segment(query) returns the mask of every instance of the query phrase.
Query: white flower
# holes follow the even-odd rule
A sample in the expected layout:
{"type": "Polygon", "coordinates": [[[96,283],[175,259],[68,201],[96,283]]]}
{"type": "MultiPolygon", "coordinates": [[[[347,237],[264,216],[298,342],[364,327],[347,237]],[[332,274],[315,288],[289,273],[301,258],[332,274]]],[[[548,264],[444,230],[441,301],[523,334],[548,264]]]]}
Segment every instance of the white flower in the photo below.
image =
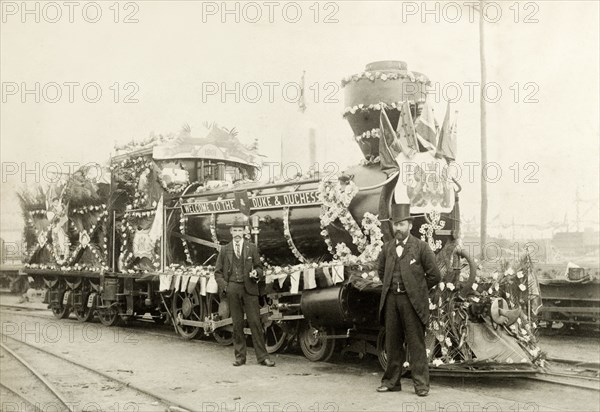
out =
{"type": "Polygon", "coordinates": [[[526,286],[524,284],[520,284],[519,287],[519,288],[521,291],[525,291],[526,290],[526,286]]]}
{"type": "Polygon", "coordinates": [[[445,342],[448,347],[451,347],[452,345],[451,339],[448,337],[446,337],[445,342]]]}
{"type": "Polygon", "coordinates": [[[374,276],[373,279],[374,282],[380,282],[380,278],[378,276],[374,276]]]}
{"type": "Polygon", "coordinates": [[[404,369],[405,368],[408,368],[410,366],[409,362],[405,361],[403,364],[404,369]]]}
{"type": "Polygon", "coordinates": [[[497,280],[499,275],[498,272],[494,272],[492,275],[493,280],[497,280]]]}
{"type": "Polygon", "coordinates": [[[446,286],[449,290],[453,291],[455,288],[454,284],[452,283],[447,283],[446,286]]]}
{"type": "Polygon", "coordinates": [[[508,268],[505,272],[505,275],[509,275],[509,276],[514,274],[514,270],[512,268],[508,268]]]}
{"type": "Polygon", "coordinates": [[[518,271],[516,274],[517,278],[523,278],[524,275],[522,271],[518,271]]]}
{"type": "Polygon", "coordinates": [[[475,291],[477,291],[478,285],[477,283],[473,283],[472,285],[472,289],[475,291]]]}
{"type": "Polygon", "coordinates": [[[431,353],[430,349],[426,349],[426,354],[429,358],[430,353],[431,353]]]}
{"type": "Polygon", "coordinates": [[[368,278],[368,274],[366,273],[362,273],[361,277],[364,279],[367,279],[368,278]]]}
{"type": "Polygon", "coordinates": [[[436,367],[440,366],[441,365],[445,363],[440,359],[434,359],[432,362],[432,364],[436,367]]]}
{"type": "Polygon", "coordinates": [[[444,290],[446,286],[445,283],[441,282],[440,281],[439,286],[438,284],[440,290],[442,291],[444,290]]]}

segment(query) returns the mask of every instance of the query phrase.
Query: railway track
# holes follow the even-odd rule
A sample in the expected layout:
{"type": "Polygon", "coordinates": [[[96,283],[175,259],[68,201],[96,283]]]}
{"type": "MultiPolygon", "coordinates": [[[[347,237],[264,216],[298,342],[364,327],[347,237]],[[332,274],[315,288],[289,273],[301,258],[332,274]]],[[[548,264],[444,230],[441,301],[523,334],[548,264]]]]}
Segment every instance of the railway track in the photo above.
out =
{"type": "Polygon", "coordinates": [[[2,334],[1,348],[3,360],[1,386],[18,397],[33,410],[51,410],[75,412],[86,410],[161,411],[190,411],[194,408],[155,394],[131,383],[94,369],[90,367],[10,336],[2,334]]]}
{"type": "MultiPolygon", "coordinates": [[[[529,376],[523,376],[519,378],[543,382],[550,384],[555,384],[574,387],[589,390],[600,391],[600,363],[594,362],[585,362],[576,360],[548,357],[546,365],[539,373],[529,376]]],[[[21,316],[55,319],[51,316],[41,316],[45,311],[39,309],[29,308],[25,308],[20,306],[0,304],[0,310],[18,313],[21,316]]],[[[167,337],[180,338],[165,329],[163,330],[144,330],[145,333],[167,337]]],[[[149,325],[157,326],[152,323],[148,322],[149,325]]]]}

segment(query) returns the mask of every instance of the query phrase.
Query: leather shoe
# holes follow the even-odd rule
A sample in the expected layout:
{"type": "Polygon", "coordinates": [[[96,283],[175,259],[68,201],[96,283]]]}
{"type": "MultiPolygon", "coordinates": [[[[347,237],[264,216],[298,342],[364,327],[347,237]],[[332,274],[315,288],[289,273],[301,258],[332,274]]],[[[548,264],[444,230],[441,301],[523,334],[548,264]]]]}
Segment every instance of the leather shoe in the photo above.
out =
{"type": "Polygon", "coordinates": [[[275,362],[269,359],[266,359],[259,363],[259,364],[263,366],[272,367],[276,366],[275,365],[275,362]]]}
{"type": "Polygon", "coordinates": [[[401,391],[401,388],[399,387],[390,388],[386,386],[381,386],[376,389],[377,392],[392,392],[401,391]]]}
{"type": "Polygon", "coordinates": [[[428,392],[430,391],[423,389],[419,390],[417,390],[416,393],[418,396],[423,397],[428,396],[428,392]]]}
{"type": "Polygon", "coordinates": [[[237,366],[235,367],[241,366],[245,364],[245,361],[236,360],[236,361],[232,362],[233,366],[237,366]]]}

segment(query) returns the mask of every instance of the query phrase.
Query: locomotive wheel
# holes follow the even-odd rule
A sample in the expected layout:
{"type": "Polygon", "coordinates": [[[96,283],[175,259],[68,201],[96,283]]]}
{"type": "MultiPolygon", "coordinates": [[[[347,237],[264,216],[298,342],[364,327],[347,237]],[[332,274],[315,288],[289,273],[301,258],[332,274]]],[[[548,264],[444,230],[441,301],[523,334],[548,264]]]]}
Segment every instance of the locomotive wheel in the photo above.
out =
{"type": "MultiPolygon", "coordinates": [[[[385,347],[385,339],[386,337],[385,328],[381,328],[377,340],[377,346],[378,358],[381,368],[386,371],[387,365],[387,353],[385,347]]],[[[404,343],[403,351],[405,352],[405,360],[410,362],[408,353],[406,350],[406,343],[404,343]]],[[[402,375],[403,377],[409,374],[409,369],[405,368],[404,367],[402,375]]]]}
{"type": "Polygon", "coordinates": [[[198,326],[181,325],[177,324],[177,319],[180,319],[196,321],[203,321],[205,317],[205,311],[202,299],[197,290],[198,289],[193,289],[192,293],[182,292],[175,292],[172,299],[172,314],[174,318],[173,321],[178,334],[186,339],[192,339],[198,335],[202,328],[198,326]]]}
{"type": "MultiPolygon", "coordinates": [[[[213,336],[218,344],[224,346],[229,346],[233,344],[233,329],[232,325],[228,325],[217,329],[213,332],[213,336]]],[[[218,294],[208,294],[207,296],[208,302],[207,307],[209,312],[209,316],[213,318],[217,317],[218,319],[219,305],[221,300],[218,294]]]]}
{"type": "Polygon", "coordinates": [[[121,317],[116,309],[108,308],[110,309],[105,309],[97,311],[100,322],[105,326],[110,326],[108,327],[117,326],[121,321],[121,317]]]}
{"type": "MultiPolygon", "coordinates": [[[[335,339],[321,339],[317,336],[319,330],[306,323],[304,323],[300,328],[298,338],[301,349],[305,357],[311,361],[315,362],[318,361],[328,361],[334,353],[335,347],[335,339]]],[[[324,328],[323,330],[329,335],[333,334],[333,328],[324,328]]]]}
{"type": "Polygon", "coordinates": [[[289,336],[286,330],[282,326],[280,322],[271,321],[269,325],[266,327],[265,334],[265,343],[267,352],[270,354],[274,353],[280,350],[285,345],[288,340],[289,336]]]}

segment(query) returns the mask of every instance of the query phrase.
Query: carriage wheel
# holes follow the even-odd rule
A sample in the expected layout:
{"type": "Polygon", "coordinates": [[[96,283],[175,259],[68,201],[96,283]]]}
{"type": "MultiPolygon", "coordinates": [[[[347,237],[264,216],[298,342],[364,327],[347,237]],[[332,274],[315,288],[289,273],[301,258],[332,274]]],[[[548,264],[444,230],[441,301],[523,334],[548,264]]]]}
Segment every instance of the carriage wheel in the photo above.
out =
{"type": "Polygon", "coordinates": [[[198,335],[202,328],[198,326],[183,325],[177,324],[177,319],[197,321],[203,321],[205,317],[205,311],[202,299],[195,287],[191,293],[183,292],[175,292],[172,299],[172,315],[174,319],[173,321],[178,334],[186,339],[192,339],[198,335]]]}
{"type": "MultiPolygon", "coordinates": [[[[213,333],[214,338],[219,345],[225,346],[229,346],[233,344],[233,325],[228,325],[223,327],[216,329],[213,333]]],[[[209,316],[213,317],[218,317],[219,305],[221,300],[218,294],[207,294],[208,301],[207,308],[208,308],[209,316]]]]}
{"type": "Polygon", "coordinates": [[[53,314],[57,319],[61,319],[68,318],[69,314],[70,314],[71,310],[70,306],[66,305],[63,305],[62,302],[58,304],[53,304],[51,309],[53,314]]]}
{"type": "MultiPolygon", "coordinates": [[[[57,319],[61,319],[68,318],[71,311],[71,306],[67,304],[65,305],[63,301],[65,295],[69,290],[65,289],[62,294],[58,302],[52,304],[51,309],[53,314],[57,319]]],[[[64,281],[55,283],[55,287],[58,288],[62,286],[64,289],[65,285],[64,281]]]]}
{"type": "MultiPolygon", "coordinates": [[[[312,361],[328,361],[334,353],[335,347],[335,339],[320,339],[318,336],[319,329],[313,327],[307,323],[304,323],[300,328],[298,338],[301,349],[306,358],[312,361]]],[[[323,328],[322,330],[329,335],[333,334],[333,328],[323,328]]]]}
{"type": "Polygon", "coordinates": [[[94,307],[87,307],[87,301],[84,301],[84,302],[83,306],[74,309],[74,312],[76,317],[78,321],[83,322],[89,322],[93,319],[95,310],[94,307]]]}
{"type": "Polygon", "coordinates": [[[89,322],[94,319],[95,309],[95,302],[93,302],[92,306],[88,308],[88,299],[90,295],[90,291],[87,287],[87,281],[83,280],[80,288],[83,289],[82,302],[82,306],[74,308],[73,310],[78,321],[83,322],[89,322]]]}
{"type": "Polygon", "coordinates": [[[265,334],[265,343],[267,352],[270,354],[274,353],[280,350],[286,343],[288,341],[289,335],[288,333],[282,325],[280,321],[271,321],[269,325],[266,327],[265,334]]]}
{"type": "Polygon", "coordinates": [[[109,326],[110,327],[118,325],[121,321],[121,317],[116,309],[112,308],[104,309],[97,311],[100,322],[105,326],[109,326]]]}

